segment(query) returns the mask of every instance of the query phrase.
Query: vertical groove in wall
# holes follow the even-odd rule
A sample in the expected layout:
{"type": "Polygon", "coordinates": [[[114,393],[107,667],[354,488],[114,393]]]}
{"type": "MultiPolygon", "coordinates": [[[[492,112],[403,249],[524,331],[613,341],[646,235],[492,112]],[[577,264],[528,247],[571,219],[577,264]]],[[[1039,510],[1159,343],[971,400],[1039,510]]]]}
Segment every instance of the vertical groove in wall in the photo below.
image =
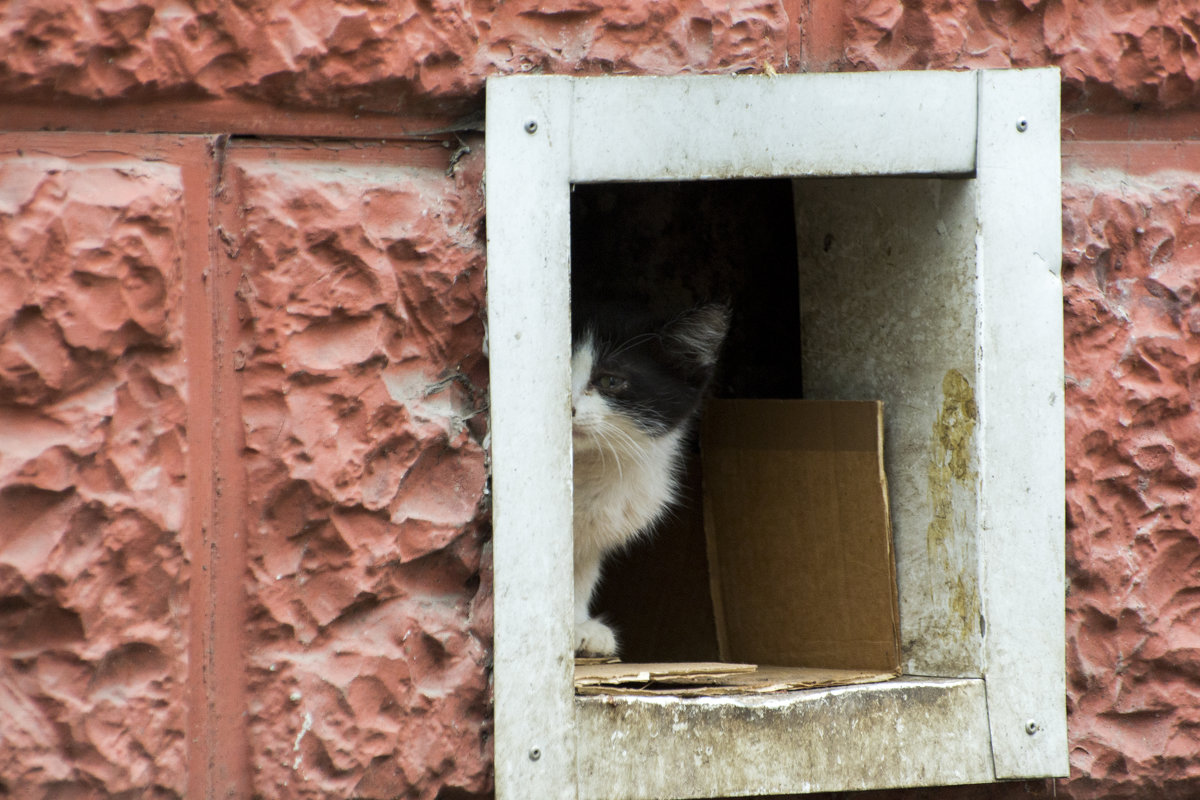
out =
{"type": "MultiPolygon", "coordinates": [[[[799,36],[800,68],[806,71],[817,71],[834,70],[845,60],[846,28],[847,19],[844,4],[841,0],[793,0],[787,4],[789,20],[789,34],[796,25],[800,26],[799,36]]],[[[790,34],[788,52],[790,58],[793,52],[790,34]]]]}
{"type": "Polygon", "coordinates": [[[191,496],[186,537],[191,570],[189,591],[193,613],[189,655],[189,798],[247,797],[250,787],[244,713],[243,647],[245,546],[241,520],[244,498],[240,459],[241,421],[237,375],[231,354],[237,331],[234,294],[239,276],[234,261],[220,257],[221,243],[218,210],[224,138],[195,138],[198,155],[184,166],[187,237],[185,273],[185,329],[189,387],[188,458],[191,496]]]}

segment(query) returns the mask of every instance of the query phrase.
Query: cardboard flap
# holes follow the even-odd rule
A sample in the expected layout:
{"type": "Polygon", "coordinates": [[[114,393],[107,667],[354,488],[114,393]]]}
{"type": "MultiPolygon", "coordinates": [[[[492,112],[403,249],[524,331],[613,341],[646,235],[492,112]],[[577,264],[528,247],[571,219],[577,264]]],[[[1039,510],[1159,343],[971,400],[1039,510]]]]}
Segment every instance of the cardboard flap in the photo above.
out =
{"type": "Polygon", "coordinates": [[[706,530],[721,657],[731,661],[896,675],[899,668],[899,616],[882,447],[882,405],[877,402],[786,400],[712,400],[705,412],[702,443],[706,530]]]}

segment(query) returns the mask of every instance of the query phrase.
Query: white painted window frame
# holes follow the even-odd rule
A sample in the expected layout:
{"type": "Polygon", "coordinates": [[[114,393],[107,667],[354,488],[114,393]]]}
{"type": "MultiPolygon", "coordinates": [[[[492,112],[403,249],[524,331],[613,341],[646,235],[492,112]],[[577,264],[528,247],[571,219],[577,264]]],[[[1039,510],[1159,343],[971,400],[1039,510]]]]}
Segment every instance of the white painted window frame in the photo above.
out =
{"type": "Polygon", "coordinates": [[[1064,550],[1063,368],[1060,263],[1059,76],[1057,69],[765,76],[610,77],[512,76],[487,80],[486,176],[495,592],[495,788],[498,798],[672,798],[789,793],[968,783],[1067,774],[1063,620],[1064,550]],[[786,176],[899,176],[954,176],[971,180],[978,210],[973,293],[976,350],[971,380],[979,410],[972,460],[978,471],[972,510],[979,600],[987,628],[972,640],[974,666],[960,674],[908,675],[888,683],[752,697],[697,698],[576,697],[573,686],[572,625],[571,450],[569,396],[570,191],[572,183],[786,176]]]}

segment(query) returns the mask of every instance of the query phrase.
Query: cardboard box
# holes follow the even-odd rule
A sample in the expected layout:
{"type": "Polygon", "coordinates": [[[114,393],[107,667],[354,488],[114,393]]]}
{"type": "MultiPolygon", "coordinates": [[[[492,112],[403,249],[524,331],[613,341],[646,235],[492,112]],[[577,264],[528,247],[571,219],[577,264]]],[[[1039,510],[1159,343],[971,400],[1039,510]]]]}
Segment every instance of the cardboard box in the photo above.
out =
{"type": "Polygon", "coordinates": [[[898,600],[883,458],[882,403],[797,400],[714,400],[707,405],[701,433],[704,519],[709,571],[720,656],[729,669],[709,663],[649,664],[577,664],[576,689],[582,693],[621,692],[688,694],[718,694],[773,691],[886,680],[899,674],[900,657],[898,600]]]}

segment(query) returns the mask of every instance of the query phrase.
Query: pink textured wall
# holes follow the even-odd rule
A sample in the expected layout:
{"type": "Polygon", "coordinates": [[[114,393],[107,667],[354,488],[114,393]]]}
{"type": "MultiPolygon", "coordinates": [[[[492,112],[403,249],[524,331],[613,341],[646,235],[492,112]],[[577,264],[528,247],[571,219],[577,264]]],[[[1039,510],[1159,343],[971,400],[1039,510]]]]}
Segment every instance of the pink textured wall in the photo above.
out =
{"type": "Polygon", "coordinates": [[[474,109],[488,73],[534,69],[671,73],[686,69],[722,71],[759,68],[765,61],[783,65],[788,19],[783,3],[764,0],[666,2],[662,0],[627,0],[601,5],[590,0],[518,1],[351,2],[331,4],[317,1],[229,3],[201,0],[163,10],[147,0],[119,0],[99,4],[55,0],[39,3],[14,3],[0,10],[0,38],[6,54],[0,65],[0,94],[16,99],[35,101],[54,97],[81,100],[209,97],[263,100],[273,104],[405,113],[416,107],[462,110],[474,109]]]}
{"type": "Polygon", "coordinates": [[[486,789],[489,764],[482,734],[488,715],[486,691],[490,618],[480,580],[486,476],[482,410],[487,384],[481,315],[484,255],[481,240],[480,156],[469,153],[448,176],[444,166],[412,167],[377,157],[372,164],[314,161],[312,150],[232,152],[226,169],[227,251],[245,276],[238,291],[246,454],[249,570],[248,679],[253,788],[264,797],[435,796],[439,788],[486,789]]]}
{"type": "Polygon", "coordinates": [[[540,70],[573,74],[1060,65],[1064,89],[1064,297],[1067,391],[1069,781],[871,793],[876,799],[1200,797],[1200,539],[1192,507],[1200,474],[1200,200],[1200,10],[1195,3],[1053,0],[707,0],[355,2],[59,1],[0,4],[0,190],[0,794],[29,799],[123,796],[404,797],[457,800],[490,794],[489,656],[491,631],[483,330],[482,87],[487,74],[540,70]]]}
{"type": "Polygon", "coordinates": [[[795,70],[798,60],[826,60],[857,69],[953,68],[1058,65],[1063,69],[1067,107],[1093,110],[1137,104],[1167,109],[1198,107],[1200,8],[1187,0],[1152,2],[1057,0],[850,0],[739,0],[735,2],[630,0],[601,4],[589,0],[517,1],[351,2],[331,4],[309,0],[226,3],[204,0],[166,6],[145,0],[114,0],[102,4],[52,0],[39,3],[13,3],[0,10],[0,38],[6,53],[0,65],[0,96],[23,102],[232,98],[300,108],[343,109],[401,114],[431,109],[459,112],[475,110],[487,74],[542,69],[561,73],[723,71],[795,70]]]}
{"type": "Polygon", "coordinates": [[[1200,468],[1200,432],[1195,405],[1200,396],[1200,175],[1171,174],[1140,178],[1117,173],[1070,170],[1064,190],[1069,540],[1068,657],[1072,746],[1078,796],[1193,797],[1200,791],[1200,545],[1195,505],[1200,468]]]}
{"type": "Polygon", "coordinates": [[[187,567],[181,543],[186,478],[186,385],[181,356],[181,174],[176,166],[120,157],[92,164],[54,157],[27,157],[0,151],[0,496],[0,783],[11,792],[70,792],[98,785],[113,793],[156,786],[170,793],[182,790],[185,774],[187,567]]]}
{"type": "Polygon", "coordinates": [[[1200,6],[1187,0],[1144,2],[1065,0],[952,0],[905,2],[886,0],[852,0],[845,5],[849,30],[844,58],[857,68],[878,69],[942,68],[994,68],[1057,65],[1063,72],[1064,104],[1067,109],[1127,108],[1134,104],[1168,109],[1197,108],[1200,86],[1200,6]]]}

